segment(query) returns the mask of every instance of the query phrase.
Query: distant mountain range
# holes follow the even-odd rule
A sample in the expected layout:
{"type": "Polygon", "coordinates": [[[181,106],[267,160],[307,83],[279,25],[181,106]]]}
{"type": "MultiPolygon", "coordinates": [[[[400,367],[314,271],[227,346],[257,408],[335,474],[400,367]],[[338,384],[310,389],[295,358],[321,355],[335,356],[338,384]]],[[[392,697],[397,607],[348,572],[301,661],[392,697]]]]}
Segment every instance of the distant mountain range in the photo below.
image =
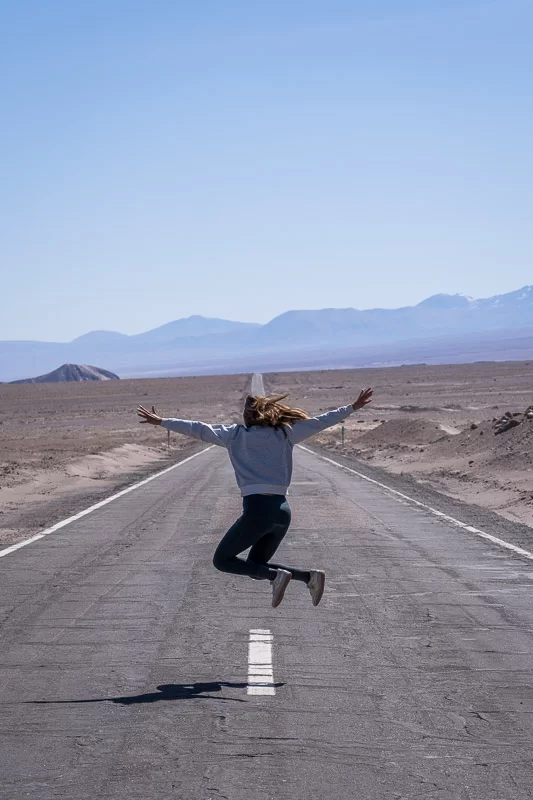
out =
{"type": "Polygon", "coordinates": [[[63,364],[61,367],[49,373],[33,378],[21,379],[10,382],[15,384],[30,383],[48,383],[71,382],[94,381],[119,380],[119,376],[109,371],[86,365],[68,364],[63,364]]]}
{"type": "Polygon", "coordinates": [[[461,361],[533,358],[533,286],[526,286],[516,291],[484,299],[475,299],[459,294],[437,294],[412,307],[360,310],[354,308],[287,311],[263,325],[191,316],[133,336],[110,331],[92,331],[68,343],[25,341],[0,341],[0,380],[9,381],[49,371],[61,363],[96,363],[125,377],[154,377],[162,375],[197,374],[320,367],[380,365],[424,360],[428,363],[457,363],[461,361]]]}

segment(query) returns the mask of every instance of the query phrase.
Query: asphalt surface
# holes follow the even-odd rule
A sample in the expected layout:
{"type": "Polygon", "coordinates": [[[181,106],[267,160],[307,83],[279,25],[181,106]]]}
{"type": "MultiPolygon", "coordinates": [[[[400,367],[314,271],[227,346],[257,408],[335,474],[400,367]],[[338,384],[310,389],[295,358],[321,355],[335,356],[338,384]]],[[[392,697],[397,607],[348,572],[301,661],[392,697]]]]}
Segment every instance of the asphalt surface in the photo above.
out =
{"type": "Polygon", "coordinates": [[[303,584],[291,584],[279,609],[271,609],[269,584],[215,572],[210,560],[218,540],[240,512],[240,500],[226,452],[215,447],[165,475],[36,542],[0,558],[0,797],[7,800],[36,799],[265,800],[365,799],[516,800],[533,797],[533,563],[474,536],[298,448],[291,494],[293,524],[278,554],[280,562],[326,568],[327,582],[323,602],[315,609],[303,584]],[[249,630],[269,630],[272,636],[274,696],[247,694],[249,630]]]}
{"type": "Polygon", "coordinates": [[[251,385],[250,390],[251,394],[256,395],[265,395],[265,389],[262,374],[260,373],[253,373],[251,380],[251,385]]]}

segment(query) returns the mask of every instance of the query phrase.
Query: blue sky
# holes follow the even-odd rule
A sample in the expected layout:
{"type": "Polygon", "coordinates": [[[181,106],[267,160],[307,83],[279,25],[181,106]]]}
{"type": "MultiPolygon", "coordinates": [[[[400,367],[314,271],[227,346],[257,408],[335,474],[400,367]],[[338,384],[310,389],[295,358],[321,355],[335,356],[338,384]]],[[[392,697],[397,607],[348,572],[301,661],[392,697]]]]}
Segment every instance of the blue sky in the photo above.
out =
{"type": "Polygon", "coordinates": [[[0,144],[1,150],[0,227],[2,283],[0,339],[43,339],[66,341],[95,328],[135,333],[193,313],[261,323],[291,308],[400,306],[412,304],[435,292],[464,292],[480,298],[533,283],[533,158],[532,53],[533,2],[524,0],[351,0],[187,3],[176,0],[21,0],[0,2],[0,144]]]}

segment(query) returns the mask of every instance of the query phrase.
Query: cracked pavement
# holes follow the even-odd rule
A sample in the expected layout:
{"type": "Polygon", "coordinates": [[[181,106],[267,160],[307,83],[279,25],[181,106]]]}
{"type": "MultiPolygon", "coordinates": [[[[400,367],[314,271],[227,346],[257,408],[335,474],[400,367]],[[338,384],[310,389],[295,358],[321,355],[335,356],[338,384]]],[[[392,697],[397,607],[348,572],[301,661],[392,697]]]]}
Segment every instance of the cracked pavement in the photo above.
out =
{"type": "Polygon", "coordinates": [[[199,800],[361,799],[520,800],[533,797],[533,563],[459,529],[299,449],[290,497],[294,520],[278,560],[327,570],[326,593],[315,610],[304,585],[291,584],[279,609],[271,609],[269,585],[216,572],[210,562],[216,543],[240,511],[240,501],[226,453],[216,448],[41,540],[0,559],[0,797],[4,800],[168,799],[199,800]],[[274,696],[247,696],[247,644],[250,629],[269,629],[273,635],[274,696]]]}

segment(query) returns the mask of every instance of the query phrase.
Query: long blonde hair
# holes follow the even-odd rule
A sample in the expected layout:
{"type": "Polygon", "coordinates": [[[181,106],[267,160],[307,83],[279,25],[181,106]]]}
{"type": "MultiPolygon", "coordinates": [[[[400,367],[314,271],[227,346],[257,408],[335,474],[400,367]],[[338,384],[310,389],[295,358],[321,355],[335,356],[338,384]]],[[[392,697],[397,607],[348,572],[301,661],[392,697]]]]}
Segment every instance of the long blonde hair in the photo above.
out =
{"type": "Polygon", "coordinates": [[[245,415],[249,415],[250,425],[255,425],[267,427],[282,428],[291,427],[292,423],[299,420],[308,419],[309,415],[301,409],[285,405],[281,401],[288,397],[289,393],[266,396],[248,395],[245,402],[245,415]]]}

